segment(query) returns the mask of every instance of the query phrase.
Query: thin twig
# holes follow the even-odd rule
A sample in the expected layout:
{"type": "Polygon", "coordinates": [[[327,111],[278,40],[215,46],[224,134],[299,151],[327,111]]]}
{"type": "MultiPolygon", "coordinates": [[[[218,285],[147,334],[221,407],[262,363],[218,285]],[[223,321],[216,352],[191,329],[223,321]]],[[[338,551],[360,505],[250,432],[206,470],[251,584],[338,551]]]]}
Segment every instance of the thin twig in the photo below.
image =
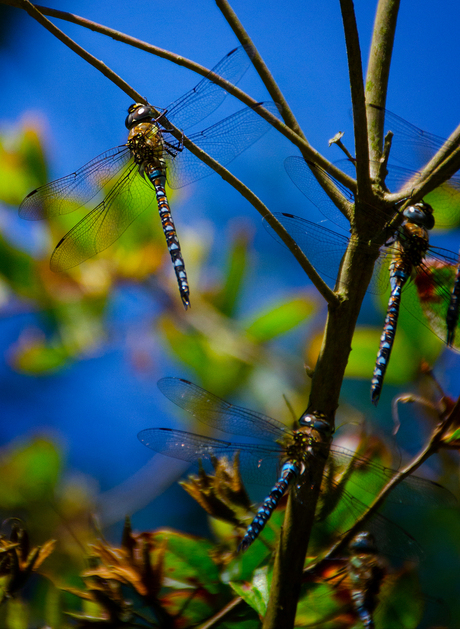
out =
{"type": "MultiPolygon", "coordinates": [[[[257,105],[257,101],[238,88],[219,76],[211,73],[209,69],[184,57],[170,52],[152,45],[76,15],[28,3],[29,5],[38,9],[44,14],[59,18],[84,27],[168,60],[208,78],[245,104],[253,107],[257,105]]],[[[317,151],[302,137],[278,119],[275,115],[268,113],[266,118],[277,130],[294,144],[308,160],[318,164],[353,192],[356,190],[355,181],[317,151]]],[[[0,0],[0,3],[24,9],[23,0],[0,0]]],[[[123,90],[136,102],[145,102],[145,99],[134,91],[130,92],[123,90]]],[[[102,70],[103,64],[90,55],[91,65],[102,70]]],[[[80,47],[73,42],[72,50],[80,55],[80,47]]],[[[117,77],[115,73],[107,75],[104,71],[105,76],[111,80],[117,77]]],[[[115,79],[114,83],[123,89],[122,85],[128,85],[121,80],[121,84],[115,79]]],[[[81,55],[84,59],[89,54],[84,51],[85,55],[81,55]]],[[[66,42],[60,37],[61,41],[66,42]]]]}
{"type": "MultiPolygon", "coordinates": [[[[246,186],[223,166],[185,137],[182,132],[173,125],[163,116],[162,121],[169,132],[189,150],[235,188],[243,197],[247,199],[269,224],[284,242],[318,290],[328,303],[337,304],[337,297],[316,271],[295,241],[257,196],[246,186]]],[[[142,97],[104,64],[88,53],[45,18],[28,0],[20,0],[21,4],[28,13],[71,49],[113,81],[138,102],[145,102],[142,97]]],[[[271,118],[271,113],[258,106],[257,111],[261,111],[265,119],[271,118]]],[[[159,117],[160,112],[156,112],[159,117]]]]}
{"type": "MultiPolygon", "coordinates": [[[[366,102],[374,104],[380,107],[385,107],[392,53],[400,0],[379,0],[374,26],[366,80],[366,102]]],[[[378,168],[378,163],[381,157],[383,134],[383,119],[374,108],[368,108],[367,117],[371,166],[371,177],[377,177],[379,173],[373,171],[378,168]]]]}
{"type": "MultiPolygon", "coordinates": [[[[216,0],[216,4],[223,14],[241,44],[251,46],[253,51],[252,62],[256,70],[272,98],[280,107],[281,114],[287,127],[294,132],[298,138],[302,138],[304,142],[294,142],[307,162],[312,162],[323,167],[325,171],[333,176],[356,195],[356,182],[350,178],[346,184],[342,178],[343,173],[337,177],[337,167],[331,168],[322,166],[323,157],[315,151],[315,155],[312,159],[312,148],[306,138],[284,96],[252,40],[235,13],[227,0],[216,0]]],[[[343,198],[329,178],[324,176],[320,170],[312,169],[313,174],[326,193],[345,216],[350,217],[343,198]]]]}
{"type": "Polygon", "coordinates": [[[79,56],[99,71],[116,85],[136,102],[147,104],[147,101],[128,84],[102,62],[92,55],[66,35],[46,18],[36,8],[29,0],[19,0],[19,4],[31,17],[37,21],[52,34],[79,56]]]}
{"type": "Polygon", "coordinates": [[[199,625],[198,629],[211,629],[215,624],[220,622],[223,618],[234,610],[244,600],[240,597],[236,597],[231,601],[211,618],[203,624],[199,625]]]}
{"type": "Polygon", "coordinates": [[[358,195],[361,202],[365,203],[370,200],[372,194],[369,169],[369,154],[364,86],[361,54],[353,0],[340,0],[347,52],[352,102],[355,146],[358,195]]]}
{"type": "Polygon", "coordinates": [[[250,45],[254,53],[252,60],[254,67],[261,78],[271,97],[280,107],[282,117],[288,127],[294,131],[299,136],[306,139],[297,121],[284,96],[258,51],[254,43],[231,7],[227,0],[216,0],[216,5],[220,9],[231,28],[242,45],[250,45]]]}
{"type": "Polygon", "coordinates": [[[349,542],[358,531],[362,530],[365,524],[382,505],[393,489],[402,482],[427,460],[431,456],[438,451],[442,443],[443,438],[449,429],[451,425],[457,423],[460,417],[460,397],[456,403],[452,411],[447,418],[443,419],[435,429],[427,445],[413,461],[395,475],[382,489],[367,510],[363,513],[349,530],[329,549],[328,553],[319,560],[312,563],[305,569],[306,574],[313,571],[319,564],[326,560],[336,556],[346,547],[349,542]]]}

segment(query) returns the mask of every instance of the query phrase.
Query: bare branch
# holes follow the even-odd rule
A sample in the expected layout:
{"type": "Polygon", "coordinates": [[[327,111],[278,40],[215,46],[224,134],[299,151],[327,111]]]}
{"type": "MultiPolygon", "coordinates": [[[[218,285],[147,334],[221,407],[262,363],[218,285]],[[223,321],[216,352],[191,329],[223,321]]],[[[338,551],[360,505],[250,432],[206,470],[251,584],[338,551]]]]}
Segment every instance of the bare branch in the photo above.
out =
{"type": "MultiPolygon", "coordinates": [[[[366,79],[366,102],[385,108],[389,74],[400,0],[379,0],[374,26],[369,60],[366,79]]],[[[378,163],[381,157],[383,138],[383,121],[376,110],[368,107],[368,116],[367,120],[369,140],[369,148],[371,165],[378,163]]]]}
{"type": "Polygon", "coordinates": [[[341,0],[341,6],[348,60],[352,103],[355,144],[357,181],[360,200],[364,202],[368,202],[372,194],[369,171],[369,157],[365,100],[361,55],[358,32],[354,10],[353,0],[341,0]]]}

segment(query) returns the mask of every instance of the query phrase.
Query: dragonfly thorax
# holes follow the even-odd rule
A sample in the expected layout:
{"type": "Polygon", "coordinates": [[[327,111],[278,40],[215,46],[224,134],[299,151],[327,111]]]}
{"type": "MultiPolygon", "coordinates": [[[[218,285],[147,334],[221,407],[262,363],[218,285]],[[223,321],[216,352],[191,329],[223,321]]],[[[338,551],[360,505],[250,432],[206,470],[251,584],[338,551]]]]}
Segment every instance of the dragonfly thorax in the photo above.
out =
{"type": "Polygon", "coordinates": [[[146,122],[141,122],[132,127],[128,136],[127,146],[129,147],[135,163],[139,164],[157,162],[162,158],[164,148],[162,135],[158,126],[152,123],[146,122]]]}

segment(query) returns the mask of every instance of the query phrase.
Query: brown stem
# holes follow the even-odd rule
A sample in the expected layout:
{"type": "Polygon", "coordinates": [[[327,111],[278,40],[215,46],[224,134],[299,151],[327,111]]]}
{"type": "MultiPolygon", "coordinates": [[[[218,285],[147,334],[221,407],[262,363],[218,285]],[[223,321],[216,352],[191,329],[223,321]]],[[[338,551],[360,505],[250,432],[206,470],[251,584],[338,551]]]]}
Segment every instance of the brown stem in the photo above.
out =
{"type": "Polygon", "coordinates": [[[368,201],[372,195],[369,171],[369,157],[366,114],[362,64],[358,32],[355,15],[353,0],[340,0],[347,52],[352,102],[356,160],[356,166],[357,180],[360,200],[364,202],[368,201]]]}
{"type": "Polygon", "coordinates": [[[231,601],[211,618],[203,624],[199,625],[198,629],[211,629],[214,625],[218,624],[230,613],[239,605],[244,601],[241,597],[236,597],[231,601]]]}
{"type": "MultiPolygon", "coordinates": [[[[63,19],[100,33],[171,61],[207,77],[248,106],[256,106],[257,102],[240,89],[217,75],[210,74],[209,70],[203,66],[181,56],[151,45],[109,28],[72,14],[54,10],[46,7],[40,7],[42,13],[63,19]]],[[[266,119],[283,135],[299,148],[303,156],[319,165],[332,175],[345,186],[354,192],[355,186],[354,180],[343,172],[314,149],[304,138],[286,125],[271,113],[267,112],[266,119]]],[[[23,8],[22,0],[0,0],[2,4],[23,8]]],[[[93,66],[102,71],[106,66],[86,52],[93,66]]],[[[145,102],[145,99],[136,92],[123,90],[136,102],[145,102]]],[[[111,80],[118,76],[110,71],[109,73],[103,72],[105,76],[111,80]]],[[[123,89],[123,83],[129,90],[133,90],[120,79],[121,83],[114,79],[114,83],[118,85],[123,89]]],[[[75,48],[71,48],[78,54],[79,47],[74,43],[75,48]]],[[[32,7],[39,8],[29,2],[27,3],[32,7]]],[[[47,23],[55,28],[48,20],[47,23]]]]}
{"type": "MultiPolygon", "coordinates": [[[[374,26],[366,80],[366,102],[381,107],[385,107],[392,53],[400,0],[379,0],[374,26]]],[[[367,115],[371,168],[381,159],[383,132],[383,121],[378,111],[372,108],[368,108],[367,115]]],[[[372,176],[377,176],[378,173],[371,172],[372,176]]]]}
{"type": "Polygon", "coordinates": [[[246,45],[250,45],[254,52],[252,62],[274,102],[280,106],[282,116],[287,126],[295,132],[299,137],[306,139],[294,115],[277,84],[254,44],[249,35],[241,23],[227,0],[216,0],[216,4],[223,14],[241,44],[246,45]]]}
{"type": "Polygon", "coordinates": [[[314,570],[321,562],[336,556],[342,552],[349,542],[358,531],[363,529],[364,525],[381,506],[394,488],[410,475],[431,456],[438,451],[442,443],[443,438],[451,426],[459,421],[460,417],[460,397],[448,417],[439,423],[435,429],[427,445],[413,461],[395,475],[385,486],[379,493],[367,510],[360,517],[341,539],[330,548],[327,554],[319,560],[309,565],[305,572],[307,573],[314,570]]]}
{"type": "Polygon", "coordinates": [[[36,7],[27,0],[19,0],[19,4],[31,17],[37,21],[52,34],[79,56],[93,66],[122,90],[132,99],[136,102],[147,103],[147,101],[128,84],[102,62],[89,53],[61,31],[38,11],[36,7]]]}

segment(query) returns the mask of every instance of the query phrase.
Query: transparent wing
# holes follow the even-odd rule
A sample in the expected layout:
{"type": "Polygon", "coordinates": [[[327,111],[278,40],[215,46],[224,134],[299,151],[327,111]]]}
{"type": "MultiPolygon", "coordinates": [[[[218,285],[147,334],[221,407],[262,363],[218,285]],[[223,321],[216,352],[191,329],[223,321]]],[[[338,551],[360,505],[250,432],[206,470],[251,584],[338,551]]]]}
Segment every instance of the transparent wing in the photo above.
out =
{"type": "MultiPolygon", "coordinates": [[[[335,486],[330,493],[321,492],[317,513],[317,518],[327,526],[330,526],[342,535],[352,528],[357,519],[367,511],[367,506],[357,498],[344,489],[335,486]],[[333,495],[337,490],[338,496],[333,495]]],[[[415,557],[422,558],[425,554],[423,549],[412,535],[393,521],[379,513],[375,513],[369,518],[362,527],[373,534],[377,542],[379,549],[383,554],[399,558],[415,557]]]]}
{"type": "Polygon", "coordinates": [[[145,445],[155,452],[174,458],[193,463],[200,461],[208,461],[213,457],[233,457],[235,453],[239,453],[240,470],[246,480],[251,483],[269,485],[276,481],[282,448],[276,444],[269,446],[250,444],[234,443],[173,429],[165,428],[151,428],[139,432],[138,439],[145,445]]]}
{"type": "MultiPolygon", "coordinates": [[[[410,475],[403,480],[389,495],[387,501],[407,504],[436,507],[453,507],[457,505],[457,500],[453,494],[441,485],[433,481],[416,476],[410,475]]],[[[373,495],[377,495],[381,488],[397,474],[396,470],[373,463],[368,459],[357,457],[350,451],[342,447],[332,445],[331,451],[335,465],[347,467],[352,459],[355,469],[359,467],[360,472],[351,474],[349,482],[369,492],[373,495]]]]}
{"type": "MultiPolygon", "coordinates": [[[[191,135],[189,139],[215,159],[225,166],[262,137],[266,133],[271,129],[271,125],[257,113],[257,108],[247,108],[241,110],[199,133],[191,135]]],[[[172,188],[179,188],[212,174],[215,172],[189,151],[184,149],[173,158],[168,158],[168,168],[167,172],[168,182],[172,188]]],[[[277,115],[278,109],[274,103],[261,103],[259,107],[263,107],[277,115]]]]}
{"type": "MultiPolygon", "coordinates": [[[[315,224],[300,217],[285,213],[274,213],[274,215],[294,239],[299,247],[303,251],[320,275],[327,280],[332,280],[335,285],[339,268],[350,239],[344,235],[332,231],[325,227],[315,224]]],[[[389,283],[388,264],[393,251],[391,247],[384,247],[380,256],[375,265],[373,277],[368,289],[369,293],[380,294],[384,293],[389,283]]],[[[284,246],[283,242],[264,219],[263,224],[268,233],[278,242],[284,246]]]]}
{"type": "MultiPolygon", "coordinates": [[[[423,199],[433,207],[436,227],[452,228],[460,225],[460,177],[454,176],[446,182],[440,181],[439,186],[433,191],[425,196],[423,199]]],[[[415,186],[420,180],[420,174],[416,171],[401,167],[390,163],[387,167],[387,174],[385,182],[390,192],[396,192],[410,183],[415,186]]],[[[349,175],[355,178],[356,174],[355,165],[349,160],[339,160],[335,164],[349,175]]],[[[374,211],[378,212],[377,207],[374,211]]]]}
{"type": "Polygon", "coordinates": [[[323,189],[314,175],[312,169],[318,170],[336,186],[346,201],[354,203],[354,196],[350,191],[322,169],[313,164],[309,165],[302,157],[295,156],[287,157],[284,163],[287,174],[296,186],[316,208],[317,207],[324,216],[346,231],[349,231],[350,224],[347,218],[335,205],[323,189]]]}
{"type": "MultiPolygon", "coordinates": [[[[187,129],[201,121],[217,109],[227,96],[227,92],[205,76],[195,87],[180,98],[169,105],[165,112],[166,117],[175,126],[182,129],[187,129]]],[[[233,84],[237,84],[251,64],[251,48],[242,46],[232,50],[210,71],[233,84]]]]}
{"type": "Polygon", "coordinates": [[[53,252],[50,265],[52,270],[57,272],[66,270],[76,266],[91,257],[104,250],[117,240],[132,222],[155,201],[154,189],[139,175],[137,165],[132,163],[104,200],[63,237],[53,252]]]}
{"type": "Polygon", "coordinates": [[[29,220],[39,220],[45,218],[69,213],[86,204],[126,166],[130,158],[130,153],[127,146],[123,145],[111,149],[95,158],[75,172],[45,185],[33,191],[24,199],[19,208],[20,217],[29,220]]]}
{"type": "Polygon", "coordinates": [[[369,105],[379,111],[384,120],[385,135],[389,130],[393,132],[392,144],[390,154],[390,159],[395,159],[401,163],[415,170],[420,170],[448,140],[434,134],[424,131],[395,114],[383,108],[373,105],[369,105]]]}
{"type": "Polygon", "coordinates": [[[212,394],[188,381],[178,378],[162,378],[157,384],[158,388],[167,398],[202,422],[219,430],[233,434],[242,435],[273,441],[282,438],[286,433],[290,433],[282,423],[263,414],[233,405],[212,394]]]}

